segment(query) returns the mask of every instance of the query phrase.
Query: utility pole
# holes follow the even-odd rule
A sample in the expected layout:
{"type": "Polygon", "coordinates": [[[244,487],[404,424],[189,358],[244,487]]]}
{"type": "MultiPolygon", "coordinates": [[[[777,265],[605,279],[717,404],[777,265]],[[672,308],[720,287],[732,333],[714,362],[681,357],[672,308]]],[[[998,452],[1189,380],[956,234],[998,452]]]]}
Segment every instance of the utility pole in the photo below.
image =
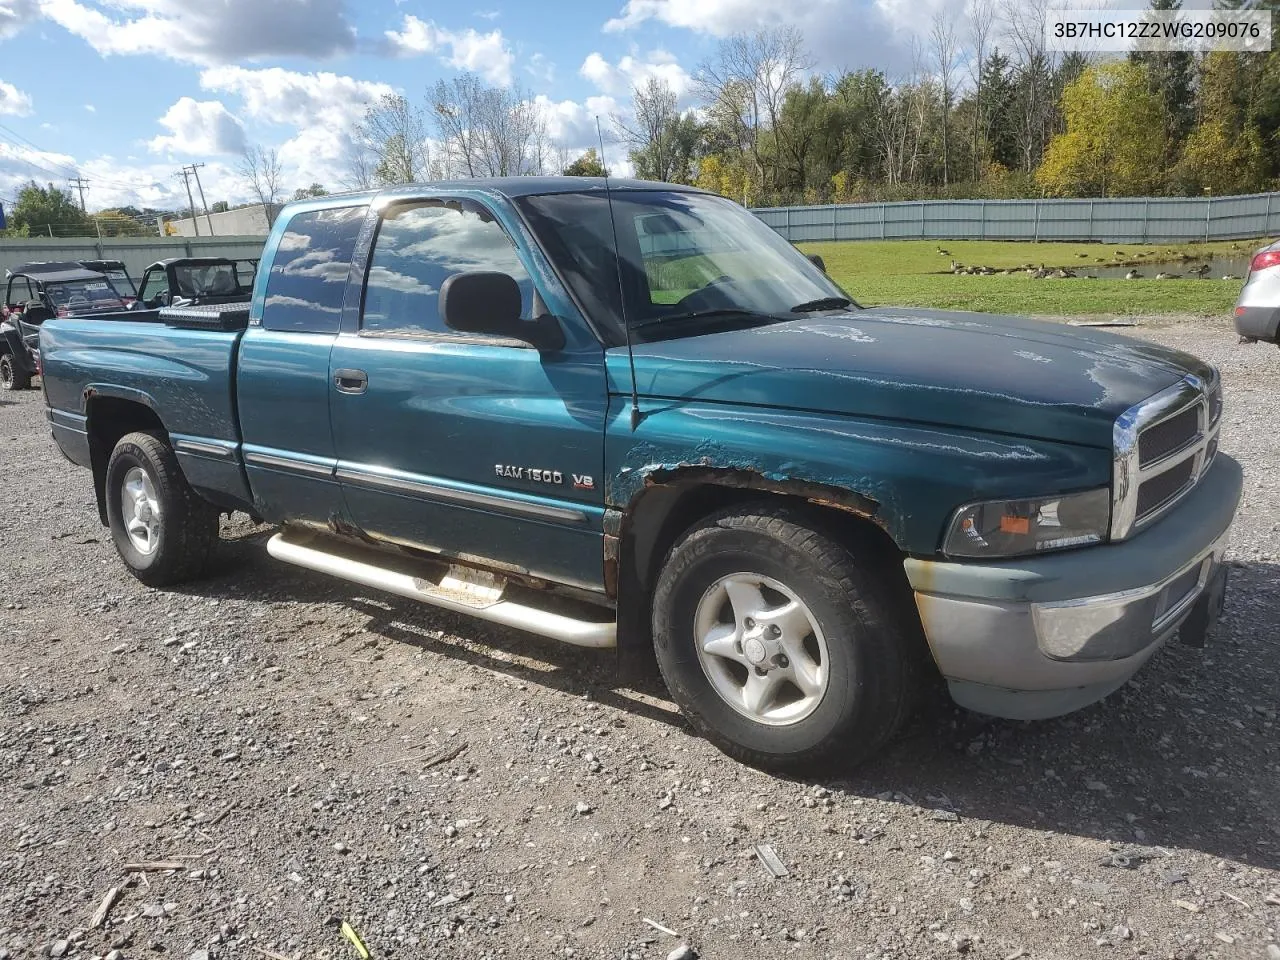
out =
{"type": "Polygon", "coordinates": [[[198,168],[203,167],[205,163],[194,163],[189,166],[196,181],[198,190],[202,201],[202,206],[204,210],[210,236],[214,236],[214,231],[209,210],[198,174],[198,168]]]}
{"type": "Polygon", "coordinates": [[[195,235],[199,236],[198,222],[194,205],[194,202],[190,188],[190,169],[185,165],[180,172],[173,175],[183,178],[188,195],[192,221],[195,235]]]}
{"type": "Polygon", "coordinates": [[[75,178],[68,178],[68,183],[78,188],[82,208],[82,212],[87,212],[85,203],[84,192],[90,181],[80,176],[75,178]]]}

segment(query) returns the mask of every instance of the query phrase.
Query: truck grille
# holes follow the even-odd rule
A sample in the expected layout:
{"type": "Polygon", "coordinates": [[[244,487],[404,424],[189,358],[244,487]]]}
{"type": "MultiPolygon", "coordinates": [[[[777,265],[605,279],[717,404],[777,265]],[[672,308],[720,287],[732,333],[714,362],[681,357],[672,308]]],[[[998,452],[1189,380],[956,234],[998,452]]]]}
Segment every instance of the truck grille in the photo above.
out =
{"type": "Polygon", "coordinates": [[[1215,371],[1209,382],[1192,375],[1125,412],[1115,423],[1112,540],[1121,540],[1161,516],[1192,489],[1211,464],[1218,447],[1218,430],[1222,407],[1220,382],[1215,371]]]}
{"type": "Polygon", "coordinates": [[[1140,484],[1137,499],[1137,515],[1139,520],[1148,516],[1182,492],[1190,483],[1193,478],[1194,463],[1192,459],[1188,459],[1140,484]]]}
{"type": "Polygon", "coordinates": [[[1139,463],[1141,467],[1146,467],[1173,453],[1183,449],[1195,441],[1199,435],[1200,408],[1193,406],[1161,422],[1155,424],[1143,431],[1139,437],[1139,463]]]}

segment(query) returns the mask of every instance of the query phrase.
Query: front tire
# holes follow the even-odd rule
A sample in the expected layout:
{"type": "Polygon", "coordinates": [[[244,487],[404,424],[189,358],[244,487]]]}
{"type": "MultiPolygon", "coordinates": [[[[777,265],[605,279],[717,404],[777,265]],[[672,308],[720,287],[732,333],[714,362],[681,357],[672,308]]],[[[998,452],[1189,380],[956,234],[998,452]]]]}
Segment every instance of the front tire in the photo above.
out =
{"type": "Polygon", "coordinates": [[[107,464],[105,491],[109,525],[117,551],[131,573],[142,582],[155,588],[195,579],[202,574],[218,536],[219,516],[216,509],[197,495],[186,482],[173,450],[162,435],[149,432],[128,433],[116,445],[107,464]]]}
{"type": "Polygon", "coordinates": [[[13,356],[10,352],[6,352],[0,356],[0,388],[7,391],[28,389],[31,385],[31,375],[24,370],[19,369],[13,356]]]}
{"type": "Polygon", "coordinates": [[[750,765],[786,772],[846,769],[872,756],[894,735],[909,714],[916,698],[919,627],[890,581],[874,565],[808,526],[803,515],[765,503],[716,514],[681,538],[672,548],[656,584],[652,615],[657,660],[670,693],[695,729],[726,753],[750,765]]]}

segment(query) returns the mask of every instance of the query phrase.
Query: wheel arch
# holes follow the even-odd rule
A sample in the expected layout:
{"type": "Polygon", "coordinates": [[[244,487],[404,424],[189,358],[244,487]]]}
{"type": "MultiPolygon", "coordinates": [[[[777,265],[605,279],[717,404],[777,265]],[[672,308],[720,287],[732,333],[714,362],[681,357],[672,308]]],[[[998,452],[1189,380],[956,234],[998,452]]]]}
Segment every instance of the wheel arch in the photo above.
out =
{"type": "Polygon", "coordinates": [[[852,552],[879,557],[889,585],[915,610],[902,562],[906,552],[891,533],[878,503],[856,492],[824,484],[794,479],[776,480],[750,470],[693,466],[653,472],[625,509],[606,512],[606,585],[615,595],[618,617],[618,652],[624,674],[639,670],[651,660],[652,640],[649,607],[657,577],[665,557],[681,535],[707,517],[729,507],[754,503],[783,505],[852,552]]]}
{"type": "Polygon", "coordinates": [[[105,490],[107,465],[113,450],[121,438],[130,433],[140,431],[157,431],[168,437],[168,430],[144,393],[126,395],[86,390],[85,410],[92,471],[100,521],[104,527],[108,525],[105,490]]]}

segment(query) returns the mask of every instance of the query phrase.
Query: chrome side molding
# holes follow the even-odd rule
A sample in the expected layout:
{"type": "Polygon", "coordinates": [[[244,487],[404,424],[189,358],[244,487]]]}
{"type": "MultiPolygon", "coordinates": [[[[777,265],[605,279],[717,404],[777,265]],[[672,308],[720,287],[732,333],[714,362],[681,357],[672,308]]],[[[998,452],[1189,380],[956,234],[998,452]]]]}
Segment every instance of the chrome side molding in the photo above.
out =
{"type": "Polygon", "coordinates": [[[268,541],[268,553],[279,560],[366,586],[553,639],[572,645],[593,648],[616,648],[617,622],[584,620],[502,599],[503,591],[498,582],[481,583],[459,571],[445,577],[438,583],[381,566],[342,551],[341,545],[325,542],[322,549],[314,540],[306,542],[303,536],[278,533],[268,541]]]}

